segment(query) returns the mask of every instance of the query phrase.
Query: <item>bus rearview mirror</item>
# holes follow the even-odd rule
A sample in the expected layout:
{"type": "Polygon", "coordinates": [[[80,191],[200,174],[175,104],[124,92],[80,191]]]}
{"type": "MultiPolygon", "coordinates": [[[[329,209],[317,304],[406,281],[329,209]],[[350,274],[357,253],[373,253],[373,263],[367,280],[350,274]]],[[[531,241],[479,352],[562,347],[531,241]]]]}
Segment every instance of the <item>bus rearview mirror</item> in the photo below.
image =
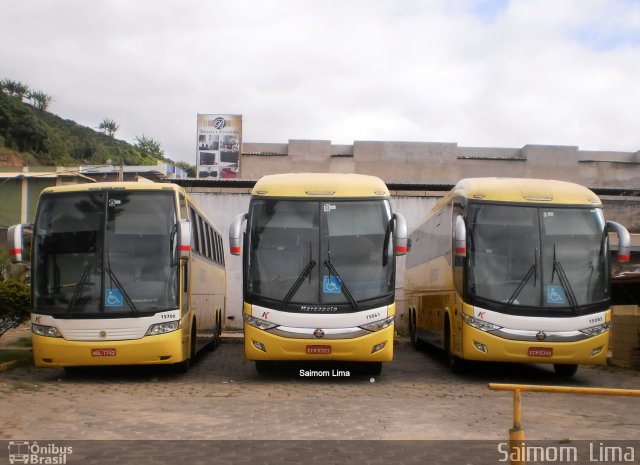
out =
{"type": "Polygon", "coordinates": [[[455,222],[454,237],[454,241],[455,257],[466,257],[467,253],[466,240],[466,227],[463,216],[458,215],[455,222]]]}
{"type": "Polygon", "coordinates": [[[395,221],[394,242],[394,252],[396,256],[401,256],[406,254],[408,250],[408,230],[406,221],[403,215],[399,213],[395,213],[394,216],[395,221]]]}
{"type": "Polygon", "coordinates": [[[229,231],[229,243],[230,253],[233,255],[240,255],[242,250],[243,226],[244,222],[246,221],[247,215],[245,212],[236,216],[230,226],[229,231]]]}
{"type": "Polygon", "coordinates": [[[12,263],[17,264],[23,263],[29,259],[30,255],[31,242],[33,230],[32,229],[32,225],[24,224],[19,224],[8,227],[7,236],[7,249],[12,263]]]}
{"type": "Polygon", "coordinates": [[[178,247],[180,260],[186,261],[189,260],[191,253],[191,235],[192,231],[191,224],[187,219],[181,219],[179,225],[179,242],[178,247]]]}

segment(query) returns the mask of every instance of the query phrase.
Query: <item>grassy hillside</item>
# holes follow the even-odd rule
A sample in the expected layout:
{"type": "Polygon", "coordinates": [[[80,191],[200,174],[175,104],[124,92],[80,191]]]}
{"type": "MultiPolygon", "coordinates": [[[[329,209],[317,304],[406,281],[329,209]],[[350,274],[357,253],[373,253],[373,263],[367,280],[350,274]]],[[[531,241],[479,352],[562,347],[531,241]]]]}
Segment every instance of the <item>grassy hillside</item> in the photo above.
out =
{"type": "MultiPolygon", "coordinates": [[[[0,165],[23,165],[76,166],[84,164],[104,164],[110,159],[115,165],[123,161],[125,165],[136,165],[155,164],[159,161],[172,162],[163,156],[162,149],[152,152],[81,125],[25,103],[22,99],[0,90],[0,165]]],[[[192,168],[188,164],[178,163],[182,168],[192,168]]]]}

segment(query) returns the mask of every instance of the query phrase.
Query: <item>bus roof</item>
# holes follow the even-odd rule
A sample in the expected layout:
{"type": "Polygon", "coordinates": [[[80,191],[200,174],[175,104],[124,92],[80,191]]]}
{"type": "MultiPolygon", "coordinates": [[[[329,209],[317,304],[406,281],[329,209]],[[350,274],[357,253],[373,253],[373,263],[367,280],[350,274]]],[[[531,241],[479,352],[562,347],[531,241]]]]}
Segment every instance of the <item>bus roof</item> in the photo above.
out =
{"type": "Polygon", "coordinates": [[[56,186],[45,188],[41,193],[53,193],[78,192],[113,189],[136,190],[178,190],[182,192],[183,188],[174,184],[167,183],[139,182],[100,182],[94,183],[73,184],[56,186]]]}
{"type": "Polygon", "coordinates": [[[374,176],[355,174],[329,173],[290,173],[264,176],[256,183],[251,194],[255,196],[308,198],[319,197],[341,197],[345,198],[362,197],[386,197],[390,195],[388,188],[382,180],[374,176]]]}
{"type": "Polygon", "coordinates": [[[518,178],[494,178],[471,178],[460,180],[451,191],[451,195],[457,195],[470,199],[490,201],[521,202],[559,204],[594,205],[601,205],[600,199],[590,190],[580,185],[562,181],[540,179],[518,178]]]}

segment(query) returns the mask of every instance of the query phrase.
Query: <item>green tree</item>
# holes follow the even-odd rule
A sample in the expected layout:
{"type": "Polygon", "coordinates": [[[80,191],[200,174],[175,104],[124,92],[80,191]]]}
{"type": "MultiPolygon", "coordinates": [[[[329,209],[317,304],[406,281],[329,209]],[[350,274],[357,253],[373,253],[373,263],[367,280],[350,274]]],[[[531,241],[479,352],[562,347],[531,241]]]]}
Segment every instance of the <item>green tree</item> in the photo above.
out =
{"type": "Polygon", "coordinates": [[[24,113],[17,118],[11,129],[12,135],[18,144],[21,151],[26,152],[37,152],[42,151],[45,147],[48,136],[47,127],[31,113],[24,113]]]}
{"type": "Polygon", "coordinates": [[[30,299],[30,288],[24,283],[15,279],[0,282],[0,336],[10,329],[17,327],[29,319],[30,299]]]}
{"type": "Polygon", "coordinates": [[[136,136],[136,142],[135,146],[138,150],[143,156],[159,160],[164,160],[164,153],[159,142],[150,137],[146,137],[144,134],[140,137],[136,136]]]}
{"type": "Polygon", "coordinates": [[[53,99],[50,95],[43,93],[45,92],[35,90],[29,92],[28,97],[34,102],[34,106],[39,109],[46,112],[48,108],[53,99]]]}
{"type": "Polygon", "coordinates": [[[29,91],[29,86],[21,82],[8,79],[4,79],[2,82],[2,89],[10,95],[15,97],[22,101],[24,97],[29,91]]]}
{"type": "Polygon", "coordinates": [[[114,137],[116,132],[119,128],[119,126],[115,121],[108,118],[104,118],[100,123],[98,127],[98,129],[102,130],[106,135],[110,137],[114,137]]]}

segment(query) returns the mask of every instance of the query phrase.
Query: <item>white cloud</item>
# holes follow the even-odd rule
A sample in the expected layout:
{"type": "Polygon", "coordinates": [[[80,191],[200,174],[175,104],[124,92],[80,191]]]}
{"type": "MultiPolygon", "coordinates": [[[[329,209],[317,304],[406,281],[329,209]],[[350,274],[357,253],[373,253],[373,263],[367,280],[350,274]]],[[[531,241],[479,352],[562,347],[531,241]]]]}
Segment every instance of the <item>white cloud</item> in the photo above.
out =
{"type": "Polygon", "coordinates": [[[170,158],[195,162],[196,113],[242,113],[245,120],[245,142],[282,142],[295,138],[328,139],[338,143],[368,140],[449,141],[468,146],[520,146],[530,143],[579,145],[583,149],[638,151],[635,110],[640,106],[640,94],[635,90],[640,60],[640,4],[627,0],[443,0],[421,1],[312,0],[162,1],[138,1],[25,0],[6,6],[0,19],[0,42],[13,45],[0,47],[0,78],[18,79],[55,97],[50,110],[93,128],[106,116],[120,123],[119,137],[129,140],[143,134],[159,140],[170,158]]]}

